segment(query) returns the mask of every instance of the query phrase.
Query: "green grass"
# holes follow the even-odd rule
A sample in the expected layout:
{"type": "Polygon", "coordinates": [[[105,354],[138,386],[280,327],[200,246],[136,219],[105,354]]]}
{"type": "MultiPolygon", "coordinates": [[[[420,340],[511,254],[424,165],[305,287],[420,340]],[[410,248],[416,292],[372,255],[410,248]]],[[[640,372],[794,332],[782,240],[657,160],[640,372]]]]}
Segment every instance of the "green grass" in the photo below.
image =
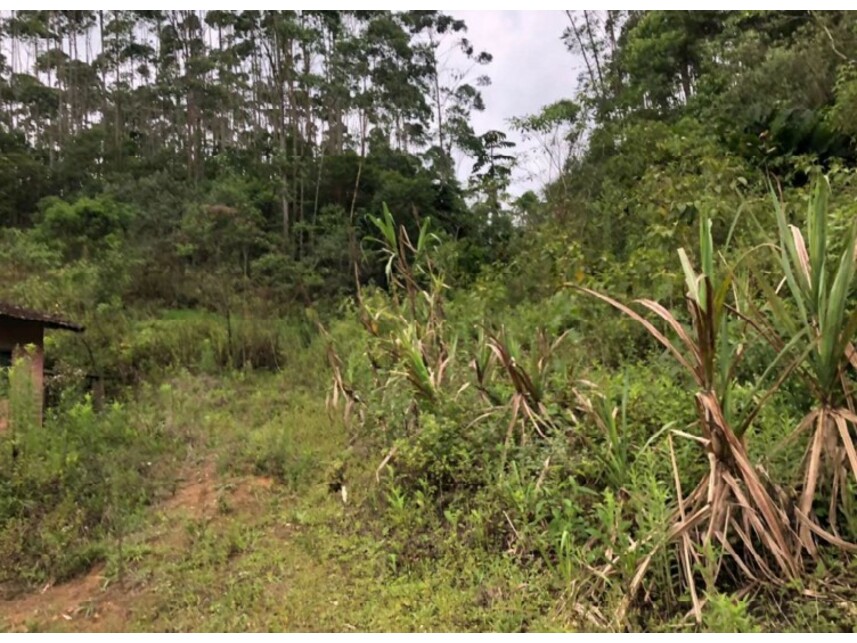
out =
{"type": "Polygon", "coordinates": [[[303,503],[285,507],[289,498],[274,494],[263,518],[252,524],[232,521],[214,526],[189,522],[186,546],[151,559],[141,570],[148,576],[148,590],[132,620],[133,629],[188,631],[367,631],[519,630],[537,622],[539,615],[518,567],[498,559],[487,565],[468,559],[448,560],[433,569],[428,567],[400,576],[389,572],[384,543],[361,531],[352,514],[334,497],[315,496],[311,505],[303,503]]]}
{"type": "MultiPolygon", "coordinates": [[[[580,555],[569,559],[572,566],[552,569],[537,557],[521,551],[510,553],[491,539],[483,542],[467,529],[480,511],[490,512],[493,492],[472,499],[473,514],[459,516],[453,528],[449,517],[437,518],[414,489],[405,489],[404,515],[398,517],[390,487],[375,482],[375,469],[384,454],[349,432],[337,417],[330,418],[324,405],[323,374],[310,366],[315,357],[310,350],[298,357],[307,369],[278,373],[234,372],[223,377],[179,375],[163,383],[143,387],[127,408],[130,417],[144,417],[182,448],[164,457],[172,462],[157,479],[157,501],[128,522],[122,536],[108,535],[97,543],[104,581],[84,596],[70,621],[58,616],[60,608],[50,602],[53,590],[24,598],[47,601],[43,613],[5,623],[6,629],[38,631],[414,631],[557,631],[598,630],[610,626],[612,598],[586,591],[591,578],[580,555]],[[348,492],[347,504],[330,483],[343,480],[348,492]],[[206,494],[200,509],[197,493],[202,488],[206,494]]],[[[627,622],[628,629],[744,631],[759,629],[850,631],[856,618],[846,603],[824,593],[825,572],[818,572],[819,582],[808,586],[820,595],[796,598],[793,593],[757,594],[741,603],[729,595],[713,595],[705,608],[701,628],[682,616],[653,614],[627,622]]],[[[527,508],[517,512],[509,505],[511,518],[537,542],[540,523],[522,524],[527,508]]],[[[853,578],[856,570],[841,562],[835,568],[837,579],[853,578]]],[[[646,378],[634,377],[629,395],[632,405],[641,394],[636,383],[646,378]]],[[[0,617],[13,613],[15,602],[0,605],[0,617]]],[[[635,423],[645,410],[636,405],[629,416],[635,423]]],[[[592,541],[593,556],[602,545],[592,541]]]]}
{"type": "Polygon", "coordinates": [[[562,629],[563,625],[551,618],[550,578],[527,571],[510,558],[451,547],[439,559],[399,569],[392,562],[395,534],[385,535],[373,507],[375,461],[348,448],[348,436],[339,421],[328,418],[322,397],[303,388],[292,389],[281,375],[264,374],[219,379],[184,376],[149,391],[145,398],[150,405],[156,400],[170,429],[183,436],[188,451],[182,470],[186,479],[171,482],[181,492],[212,459],[216,464],[206,511],[191,506],[171,507],[170,499],[149,509],[146,520],[124,538],[123,544],[105,540],[107,589],[93,594],[85,609],[71,621],[36,618],[25,625],[30,629],[71,631],[101,627],[91,616],[103,612],[105,603],[120,604],[126,611],[120,621],[102,621],[141,631],[409,631],[562,629]],[[348,504],[328,487],[329,477],[344,470],[348,504]],[[258,477],[274,474],[267,466],[273,460],[281,466],[271,486],[254,484],[258,477]]]}

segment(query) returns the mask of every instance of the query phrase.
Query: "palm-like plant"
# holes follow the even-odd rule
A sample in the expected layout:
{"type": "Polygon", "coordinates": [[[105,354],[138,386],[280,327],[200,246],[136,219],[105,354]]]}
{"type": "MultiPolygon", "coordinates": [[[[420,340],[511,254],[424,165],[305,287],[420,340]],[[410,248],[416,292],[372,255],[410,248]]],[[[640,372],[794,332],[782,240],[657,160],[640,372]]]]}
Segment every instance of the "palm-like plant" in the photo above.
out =
{"type": "Polygon", "coordinates": [[[813,534],[841,546],[846,545],[836,533],[837,497],[847,491],[848,467],[857,480],[857,450],[851,428],[857,428],[853,393],[849,388],[847,373],[849,366],[857,368],[857,356],[853,344],[857,328],[857,307],[848,312],[848,296],[854,284],[857,265],[857,221],[851,224],[840,257],[833,256],[827,216],[829,185],[825,178],[816,183],[808,207],[806,241],[799,227],[788,224],[784,207],[774,195],[780,242],[778,252],[792,306],[788,306],[772,288],[766,288],[773,320],[770,336],[782,345],[784,338],[801,336],[807,344],[806,357],[801,372],[815,400],[814,407],[797,426],[791,437],[812,429],[803,467],[803,487],[798,507],[800,545],[812,554],[816,551],[813,534]],[[819,526],[813,516],[813,502],[824,472],[832,477],[830,508],[831,533],[819,526]]]}
{"type": "Polygon", "coordinates": [[[393,217],[385,202],[382,206],[383,217],[367,216],[382,236],[374,240],[379,244],[382,254],[386,259],[385,272],[394,302],[398,306],[399,302],[398,291],[404,290],[409,301],[411,316],[416,319],[417,298],[422,290],[417,280],[418,276],[427,276],[431,282],[433,289],[438,289],[440,277],[436,273],[427,250],[429,239],[435,237],[429,233],[430,218],[426,218],[420,228],[417,243],[413,244],[404,226],[397,227],[393,217]],[[410,252],[411,260],[407,259],[410,252]]]}
{"type": "Polygon", "coordinates": [[[524,420],[521,424],[521,444],[525,443],[527,438],[526,423],[541,437],[546,438],[545,430],[553,427],[551,415],[545,403],[547,381],[555,361],[558,348],[566,336],[567,331],[551,342],[543,331],[538,331],[536,348],[532,351],[528,364],[520,363],[521,350],[504,329],[499,334],[490,334],[487,343],[487,348],[496,359],[514,387],[514,393],[509,403],[512,417],[507,432],[506,447],[510,443],[514,428],[520,418],[524,420]]]}
{"type": "MultiPolygon", "coordinates": [[[[776,582],[797,576],[799,566],[789,522],[785,513],[769,492],[749,458],[745,444],[746,432],[761,407],[782,378],[760,395],[753,395],[754,401],[739,408],[732,403],[736,367],[742,356],[742,346],[730,337],[734,320],[727,304],[732,276],[718,280],[714,268],[714,252],[710,220],[700,223],[701,272],[697,274],[683,248],[679,253],[688,288],[687,305],[692,324],[689,330],[667,309],[651,299],[639,299],[635,302],[665,322],[677,338],[672,341],[650,321],[629,307],[604,294],[574,284],[570,286],[608,303],[641,324],[693,378],[697,388],[695,397],[701,437],[675,432],[698,441],[706,448],[709,471],[692,492],[686,496],[682,492],[677,463],[672,459],[678,506],[667,534],[667,542],[677,542],[682,571],[690,592],[696,618],[701,620],[701,606],[694,579],[694,567],[704,565],[704,550],[716,541],[734,561],[738,570],[751,580],[763,578],[776,582]]],[[[635,594],[655,553],[656,547],[641,563],[631,585],[631,595],[635,594]]],[[[754,390],[759,390],[780,361],[783,351],[760,378],[754,390]]]]}
{"type": "MultiPolygon", "coordinates": [[[[381,235],[374,239],[384,259],[390,300],[382,297],[375,306],[362,297],[358,285],[358,301],[360,320],[367,329],[371,341],[367,355],[372,363],[378,389],[384,391],[396,382],[407,382],[414,398],[408,408],[408,414],[415,422],[411,426],[419,427],[419,401],[434,407],[443,400],[443,389],[449,382],[458,342],[445,321],[443,303],[447,287],[442,274],[432,262],[430,243],[438,238],[429,232],[429,218],[422,223],[416,243],[412,242],[404,226],[398,226],[385,203],[382,217],[367,216],[381,235]],[[374,361],[370,352],[374,346],[386,359],[374,361]]],[[[383,460],[376,473],[378,480],[381,471],[395,455],[398,448],[394,445],[383,460]]],[[[334,393],[340,385],[335,379],[334,393]]]]}
{"type": "Polygon", "coordinates": [[[419,395],[427,399],[434,399],[453,351],[455,342],[448,342],[445,336],[443,305],[444,292],[447,288],[442,275],[435,269],[429,250],[429,241],[436,238],[429,230],[430,219],[425,219],[420,229],[417,243],[413,244],[404,226],[397,226],[387,206],[383,204],[383,217],[367,216],[381,234],[374,241],[379,245],[381,254],[385,257],[385,268],[392,305],[384,304],[372,311],[367,303],[360,297],[360,317],[371,336],[381,339],[387,353],[397,362],[402,361],[402,369],[397,374],[406,376],[419,395]],[[389,322],[391,331],[382,339],[378,323],[383,319],[389,322]],[[400,301],[400,292],[405,294],[407,303],[400,301]]]}
{"type": "MultiPolygon", "coordinates": [[[[621,490],[629,478],[631,461],[629,451],[629,445],[624,435],[628,425],[627,412],[629,396],[628,378],[625,374],[621,401],[619,406],[611,405],[604,395],[595,390],[589,395],[580,390],[575,391],[578,406],[594,423],[603,434],[606,448],[599,458],[604,468],[605,477],[612,488],[621,490]]],[[[582,385],[592,386],[590,382],[581,381],[582,385]]]]}

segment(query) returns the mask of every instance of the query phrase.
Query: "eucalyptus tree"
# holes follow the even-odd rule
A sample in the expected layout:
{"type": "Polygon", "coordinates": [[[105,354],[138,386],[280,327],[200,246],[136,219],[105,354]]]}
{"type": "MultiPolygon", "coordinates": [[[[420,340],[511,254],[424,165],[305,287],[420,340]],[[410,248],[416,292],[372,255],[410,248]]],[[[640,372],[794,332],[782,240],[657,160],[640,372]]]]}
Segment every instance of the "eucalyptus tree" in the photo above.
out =
{"type": "Polygon", "coordinates": [[[490,84],[490,78],[484,73],[473,78],[474,70],[491,62],[492,54],[478,50],[466,36],[467,27],[465,21],[437,11],[410,11],[405,17],[412,31],[419,40],[418,50],[422,58],[422,65],[428,70],[430,82],[430,94],[434,119],[434,135],[437,141],[436,147],[429,155],[446,181],[454,177],[453,151],[457,149],[466,153],[472,149],[475,137],[471,122],[472,112],[485,110],[485,105],[480,88],[490,84]]]}

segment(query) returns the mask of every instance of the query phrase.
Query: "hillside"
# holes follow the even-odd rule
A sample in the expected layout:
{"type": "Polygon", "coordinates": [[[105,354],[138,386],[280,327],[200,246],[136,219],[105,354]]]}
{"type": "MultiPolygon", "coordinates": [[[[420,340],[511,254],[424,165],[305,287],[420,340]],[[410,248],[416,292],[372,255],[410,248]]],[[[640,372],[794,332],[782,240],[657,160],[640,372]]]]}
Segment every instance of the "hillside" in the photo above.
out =
{"type": "Polygon", "coordinates": [[[490,43],[470,42],[465,21],[437,11],[82,11],[0,11],[0,242],[0,304],[39,311],[28,323],[72,319],[47,328],[44,344],[21,345],[19,321],[0,313],[0,629],[17,631],[854,631],[857,570],[857,186],[857,17],[839,11],[557,11],[557,33],[519,36],[559,39],[581,76],[566,98],[512,119],[505,131],[474,129],[492,73],[490,43]],[[535,157],[545,170],[538,190],[520,192],[520,172],[535,157]]]}

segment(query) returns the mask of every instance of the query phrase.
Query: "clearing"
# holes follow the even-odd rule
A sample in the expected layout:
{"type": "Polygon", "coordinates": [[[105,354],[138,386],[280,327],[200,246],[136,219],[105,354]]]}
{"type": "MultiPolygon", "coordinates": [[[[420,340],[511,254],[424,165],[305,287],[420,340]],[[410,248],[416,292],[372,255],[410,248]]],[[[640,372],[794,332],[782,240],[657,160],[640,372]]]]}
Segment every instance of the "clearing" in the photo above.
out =
{"type": "Polygon", "coordinates": [[[121,540],[110,545],[107,559],[77,578],[0,602],[0,630],[79,632],[151,631],[313,631],[540,630],[565,628],[559,615],[546,618],[551,602],[541,583],[523,576],[519,567],[501,557],[481,561],[462,549],[456,559],[440,563],[411,561],[406,568],[397,560],[394,534],[386,534],[371,517],[381,511],[372,498],[374,464],[348,481],[348,504],[325,480],[330,463],[347,447],[343,430],[333,430],[322,399],[304,391],[281,397],[283,384],[274,375],[240,384],[204,382],[189,378],[172,383],[171,422],[178,427],[194,426],[188,454],[172,493],[148,509],[138,525],[121,540]],[[277,435],[286,435],[307,458],[314,470],[297,483],[242,471],[240,450],[265,441],[273,426],[278,426],[277,435]],[[253,403],[265,399],[265,408],[253,403]]]}

